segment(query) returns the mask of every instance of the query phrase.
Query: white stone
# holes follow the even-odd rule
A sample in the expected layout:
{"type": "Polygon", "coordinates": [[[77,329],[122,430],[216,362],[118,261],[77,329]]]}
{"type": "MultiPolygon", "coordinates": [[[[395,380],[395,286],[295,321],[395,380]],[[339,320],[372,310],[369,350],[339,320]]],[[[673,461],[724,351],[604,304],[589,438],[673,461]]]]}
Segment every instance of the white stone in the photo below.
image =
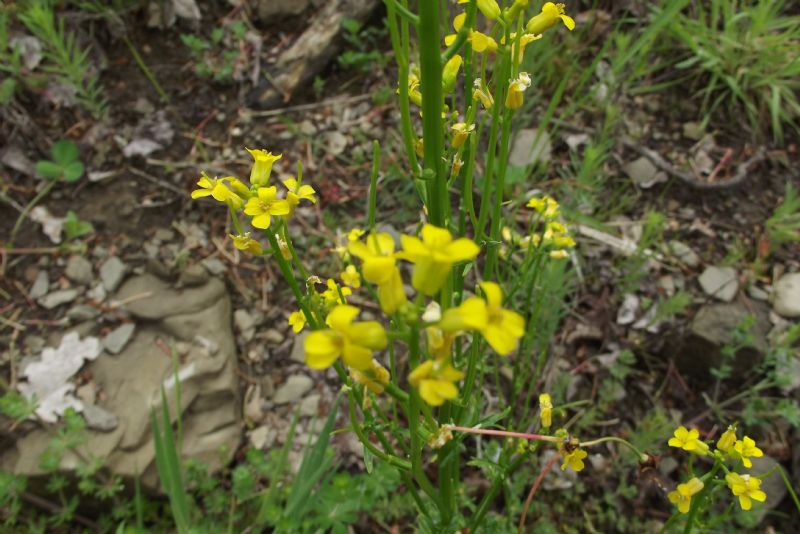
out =
{"type": "Polygon", "coordinates": [[[736,270],[731,267],[710,266],[703,272],[699,278],[699,282],[704,292],[709,295],[725,302],[732,302],[738,291],[738,279],[736,270]]]}
{"type": "Polygon", "coordinates": [[[774,286],[773,291],[773,308],[775,312],[784,317],[791,318],[800,317],[800,273],[791,273],[783,275],[774,286]]]}

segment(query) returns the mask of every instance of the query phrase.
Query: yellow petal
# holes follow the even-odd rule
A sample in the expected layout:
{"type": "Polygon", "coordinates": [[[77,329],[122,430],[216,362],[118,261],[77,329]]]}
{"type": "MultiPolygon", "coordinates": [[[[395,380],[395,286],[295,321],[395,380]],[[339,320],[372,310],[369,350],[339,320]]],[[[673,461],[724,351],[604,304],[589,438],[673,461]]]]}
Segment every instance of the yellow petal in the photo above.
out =
{"type": "Polygon", "coordinates": [[[395,262],[394,258],[388,257],[374,256],[365,260],[363,266],[362,271],[365,279],[372,283],[379,284],[384,284],[388,282],[393,275],[393,271],[395,267],[395,262]]]}
{"type": "Polygon", "coordinates": [[[422,229],[421,233],[422,239],[426,247],[430,248],[446,246],[452,241],[452,237],[450,233],[447,229],[437,227],[430,224],[425,224],[422,229]]]}
{"type": "Polygon", "coordinates": [[[401,243],[403,250],[403,258],[413,262],[419,261],[419,259],[430,256],[430,252],[424,243],[418,237],[407,235],[401,235],[401,243]]]}
{"type": "Polygon", "coordinates": [[[525,333],[525,322],[523,317],[519,314],[511,310],[502,310],[500,325],[501,328],[506,330],[511,335],[518,338],[522,337],[525,333]]]}
{"type": "Polygon", "coordinates": [[[446,281],[450,273],[450,265],[438,263],[425,259],[417,261],[412,272],[412,286],[419,291],[428,296],[433,296],[439,291],[446,281]]]}
{"type": "Polygon", "coordinates": [[[288,201],[284,200],[276,200],[271,203],[268,212],[272,215],[287,215],[290,211],[291,207],[288,201]]]}
{"type": "Polygon", "coordinates": [[[338,332],[346,332],[355,318],[360,312],[358,307],[347,305],[339,305],[332,309],[325,322],[334,330],[338,332]]]}
{"type": "Polygon", "coordinates": [[[392,314],[396,311],[407,301],[399,270],[395,267],[389,281],[378,286],[378,295],[382,311],[388,315],[392,314]]]}
{"type": "Polygon", "coordinates": [[[446,46],[450,46],[456,40],[457,36],[456,34],[449,34],[444,37],[444,42],[446,46]]]}
{"type": "Polygon", "coordinates": [[[432,373],[434,364],[434,360],[428,360],[423,363],[419,365],[409,374],[408,379],[410,384],[415,387],[418,387],[422,380],[428,377],[432,373]]]}
{"type": "Polygon", "coordinates": [[[375,350],[380,350],[386,348],[388,342],[385,330],[379,322],[375,321],[365,321],[351,324],[349,330],[349,336],[352,341],[365,347],[375,350]]]}
{"type": "Polygon", "coordinates": [[[339,355],[340,348],[336,341],[337,337],[332,331],[328,330],[311,332],[304,341],[305,359],[308,366],[315,369],[323,369],[331,366],[339,355]]]}
{"type": "Polygon", "coordinates": [[[479,284],[481,289],[484,293],[487,303],[491,306],[498,307],[502,307],[502,291],[499,285],[493,282],[485,281],[479,284]]]}
{"type": "Polygon", "coordinates": [[[265,212],[255,216],[252,220],[252,224],[255,228],[264,229],[269,228],[271,222],[271,218],[269,214],[265,212]]]}
{"type": "Polygon", "coordinates": [[[463,26],[464,23],[466,18],[466,12],[462,13],[461,13],[454,18],[453,22],[453,26],[456,32],[460,31],[463,26]]]}
{"type": "Polygon", "coordinates": [[[346,365],[357,370],[362,371],[367,369],[370,367],[372,359],[372,354],[370,350],[365,347],[352,342],[345,342],[342,352],[342,359],[346,365]]]}
{"type": "Polygon", "coordinates": [[[568,15],[562,14],[563,15],[559,15],[561,19],[565,25],[568,29],[570,31],[574,30],[575,26],[575,21],[570,17],[568,15]]]}
{"type": "Polygon", "coordinates": [[[502,356],[506,356],[515,350],[517,346],[517,338],[511,335],[505,330],[498,325],[490,324],[480,332],[493,349],[502,356]]]}
{"type": "Polygon", "coordinates": [[[191,192],[191,198],[195,199],[208,196],[212,194],[211,190],[207,189],[199,189],[191,192]]]}

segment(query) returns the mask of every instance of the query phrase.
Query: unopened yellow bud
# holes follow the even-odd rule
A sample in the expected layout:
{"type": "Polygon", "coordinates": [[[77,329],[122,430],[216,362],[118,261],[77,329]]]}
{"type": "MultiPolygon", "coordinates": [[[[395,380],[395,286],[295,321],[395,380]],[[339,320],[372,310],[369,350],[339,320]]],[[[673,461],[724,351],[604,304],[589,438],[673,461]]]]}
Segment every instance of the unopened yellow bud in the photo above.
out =
{"type": "Polygon", "coordinates": [[[456,123],[451,127],[452,137],[452,146],[455,148],[460,148],[464,143],[476,126],[474,124],[468,125],[464,123],[456,123]]]}
{"type": "Polygon", "coordinates": [[[442,87],[445,94],[452,92],[455,86],[456,80],[463,60],[460,55],[455,55],[444,65],[442,76],[442,87]]]}

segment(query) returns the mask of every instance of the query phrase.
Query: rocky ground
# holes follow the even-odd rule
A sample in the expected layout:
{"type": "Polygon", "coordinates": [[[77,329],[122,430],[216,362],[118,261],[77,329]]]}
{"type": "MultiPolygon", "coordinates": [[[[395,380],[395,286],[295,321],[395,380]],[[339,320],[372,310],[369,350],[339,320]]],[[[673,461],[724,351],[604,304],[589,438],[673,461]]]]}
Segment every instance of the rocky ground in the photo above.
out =
{"type": "MultiPolygon", "coordinates": [[[[16,204],[0,203],[0,235],[7,236],[19,213],[14,207],[29,201],[41,184],[32,164],[48,152],[47,142],[65,136],[77,141],[89,175],[76,184],[59,186],[40,205],[39,222],[27,221],[14,248],[0,250],[0,366],[10,387],[46,396],[38,417],[52,423],[66,406],[80,409],[91,431],[91,449],[106,457],[110,471],[128,476],[146,469],[145,483],[155,483],[148,410],[160,397],[160,388],[174,389],[174,371],[181,379],[181,405],[172,409],[184,422],[184,453],[200,457],[217,467],[239,456],[247,446],[267,450],[284,443],[293,414],[300,414],[292,461],[332,402],[338,387],[333,375],[310,371],[302,362],[302,336],[294,336],[286,321],[293,308],[274,265],[259,263],[233,249],[224,213],[209,204],[191,201],[188,195],[202,168],[214,174],[246,174],[249,159],[242,146],[263,146],[285,155],[273,171],[280,177],[291,175],[298,159],[321,198],[317,207],[298,209],[296,238],[322,276],[333,274],[330,253],[340,231],[362,222],[373,138],[384,141],[385,198],[381,200],[386,222],[404,231],[403,184],[390,181],[398,158],[394,105],[372,98],[387,88],[382,72],[357,76],[328,65],[321,75],[330,80],[321,101],[308,88],[312,74],[287,90],[295,96],[286,104],[244,85],[217,85],[191,77],[191,58],[176,42],[192,23],[185,20],[169,31],[139,30],[134,35],[154,73],[170,93],[172,103],[163,104],[121,45],[109,44],[103,81],[109,92],[111,121],[95,124],[70,107],[51,114],[27,99],[29,124],[0,135],[5,192],[16,204]],[[60,230],[68,209],[94,226],[94,233],[68,243],[60,230]]],[[[770,153],[740,186],[701,192],[657,167],[653,161],[620,143],[609,171],[635,194],[636,202],[600,229],[576,224],[579,252],[574,267],[576,288],[557,338],[553,369],[572,372],[571,399],[591,398],[621,349],[629,348],[641,355],[636,367],[638,385],[627,390],[628,399],[647,396],[688,421],[716,430],[701,399],[710,382],[709,369],[718,366],[743,317],[753,315],[752,340],[737,352],[731,396],[759,379],[752,375],[776,339],[800,318],[800,251],[796,243],[764,253],[764,223],[780,200],[787,180],[798,184],[796,147],[770,153]],[[646,206],[664,214],[663,240],[642,245],[646,206]],[[687,301],[677,314],[659,315],[654,304],[684,292],[687,301]]],[[[38,457],[50,436],[38,423],[26,422],[0,434],[0,466],[12,472],[39,475],[38,457]]],[[[511,160],[516,166],[546,158],[555,169],[581,151],[581,133],[562,128],[533,150],[516,149],[511,160]]],[[[730,140],[721,134],[701,132],[686,119],[657,132],[677,145],[706,151],[708,176],[719,162],[718,150],[730,140]]],[[[796,445],[796,430],[782,423],[764,431],[764,470],[778,460],[800,481],[800,449],[796,445]]],[[[297,21],[285,32],[262,23],[265,68],[277,63],[304,32],[297,21]]],[[[361,447],[350,433],[340,433],[333,440],[346,465],[360,465],[361,447]]],[[[800,400],[800,361],[796,351],[785,371],[789,383],[774,395],[800,400]]],[[[632,420],[623,392],[607,417],[612,432],[632,420]]],[[[660,111],[634,101],[626,104],[648,120],[660,111]]],[[[781,488],[768,488],[771,506],[781,506],[781,488]]],[[[665,459],[659,475],[667,478],[678,465],[665,459]]],[[[516,144],[530,147],[530,130],[525,130],[516,144]]],[[[264,2],[269,17],[278,17],[271,2],[264,2]]],[[[291,11],[304,2],[286,3],[291,11]]]]}

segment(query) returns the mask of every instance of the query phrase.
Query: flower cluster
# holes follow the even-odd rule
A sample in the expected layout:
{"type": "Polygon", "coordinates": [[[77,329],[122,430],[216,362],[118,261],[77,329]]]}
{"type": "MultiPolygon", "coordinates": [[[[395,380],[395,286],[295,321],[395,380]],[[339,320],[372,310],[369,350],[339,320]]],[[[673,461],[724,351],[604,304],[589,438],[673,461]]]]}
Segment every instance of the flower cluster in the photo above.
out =
{"type": "Polygon", "coordinates": [[[742,510],[751,510],[753,500],[761,502],[766,501],[766,493],[760,489],[761,478],[748,474],[739,474],[725,464],[728,460],[733,463],[735,468],[740,461],[744,468],[751,468],[753,464],[750,458],[763,456],[763,451],[757,447],[755,441],[746,435],[741,440],[737,439],[735,426],[729,426],[718,440],[714,451],[712,452],[709,444],[700,439],[699,430],[679,426],[668,441],[668,445],[701,456],[712,457],[715,462],[715,467],[701,478],[695,477],[677,486],[676,490],[668,494],[669,501],[676,505],[680,513],[689,513],[693,496],[701,492],[709,480],[713,480],[718,468],[726,472],[725,481],[733,496],[737,497],[742,510]]]}
{"type": "MultiPolygon", "coordinates": [[[[261,149],[246,149],[254,159],[250,174],[250,186],[232,176],[221,178],[211,178],[203,172],[197,184],[200,188],[192,191],[191,196],[195,199],[209,196],[222,203],[227,204],[233,212],[241,211],[251,218],[251,225],[257,229],[269,229],[273,217],[290,217],[301,200],[316,203],[315,191],[311,185],[302,184],[300,176],[285,179],[281,182],[286,190],[284,198],[280,198],[277,186],[268,186],[274,162],[283,157],[261,149]]],[[[232,236],[236,248],[259,256],[263,251],[259,243],[250,236],[249,232],[240,232],[240,235],[232,236]]],[[[240,225],[236,224],[238,230],[240,225]]]]}

